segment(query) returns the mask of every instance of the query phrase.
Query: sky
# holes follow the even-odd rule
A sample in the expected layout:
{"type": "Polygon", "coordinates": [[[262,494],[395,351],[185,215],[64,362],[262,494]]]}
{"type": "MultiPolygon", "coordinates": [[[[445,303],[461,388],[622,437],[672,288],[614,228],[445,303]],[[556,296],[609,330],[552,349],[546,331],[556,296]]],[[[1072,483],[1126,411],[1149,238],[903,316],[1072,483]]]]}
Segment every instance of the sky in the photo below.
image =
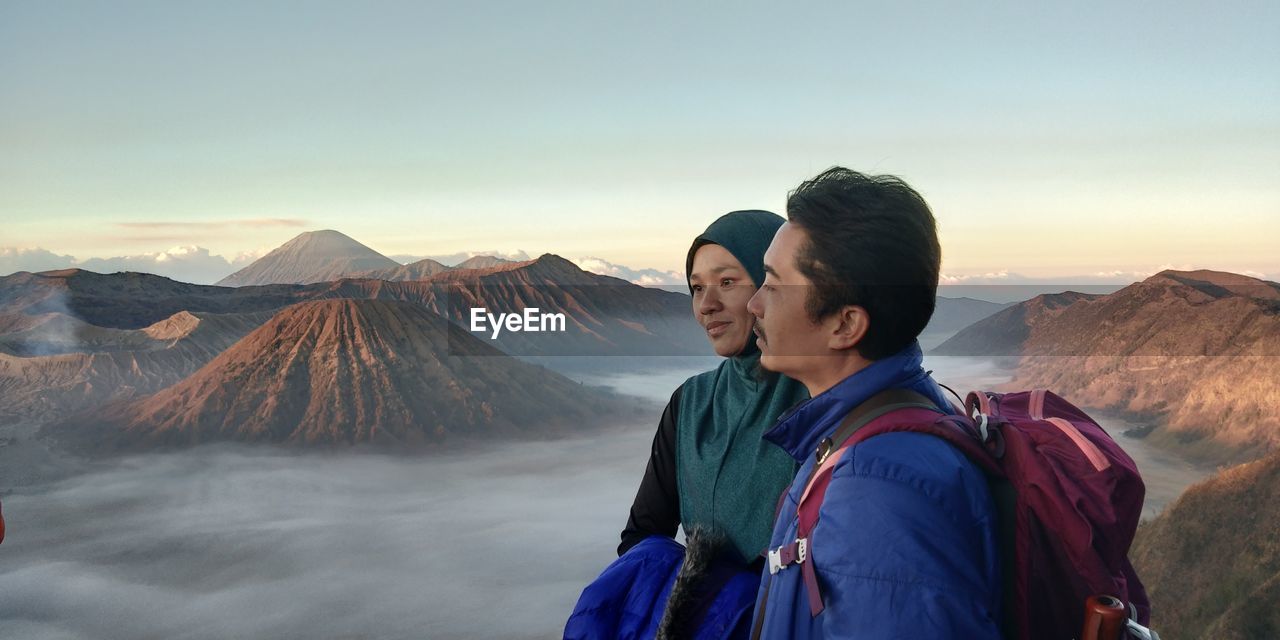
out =
{"type": "Polygon", "coordinates": [[[53,259],[204,260],[229,272],[306,230],[336,229],[387,255],[423,256],[488,252],[560,255],[653,272],[680,272],[687,243],[719,214],[744,207],[784,211],[787,191],[831,165],[901,176],[925,195],[939,221],[947,282],[982,282],[1026,278],[1138,279],[1163,268],[1210,268],[1280,278],[1280,108],[1280,6],[1275,3],[998,3],[644,3],[306,3],[26,2],[0,0],[0,268],[53,259]]]}

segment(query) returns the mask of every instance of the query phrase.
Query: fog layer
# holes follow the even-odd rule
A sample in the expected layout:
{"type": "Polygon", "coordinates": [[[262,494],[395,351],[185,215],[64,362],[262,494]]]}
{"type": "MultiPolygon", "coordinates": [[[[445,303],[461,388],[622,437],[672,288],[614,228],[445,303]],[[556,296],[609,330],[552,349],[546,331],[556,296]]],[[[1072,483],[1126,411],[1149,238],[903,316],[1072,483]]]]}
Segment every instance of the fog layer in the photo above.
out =
{"type": "MultiPolygon", "coordinates": [[[[415,457],[369,454],[293,454],[277,448],[220,447],[125,458],[61,480],[23,486],[3,498],[9,536],[0,547],[0,638],[48,639],[245,638],[557,638],[582,587],[610,562],[646,462],[661,405],[690,370],[597,376],[593,379],[654,400],[653,420],[641,424],[609,425],[588,438],[532,443],[499,442],[484,450],[415,457]]],[[[1149,514],[1205,472],[1118,434],[1130,424],[1103,418],[1103,424],[1131,451],[1149,482],[1149,514]]],[[[990,388],[1007,380],[1007,373],[985,360],[930,357],[925,366],[961,393],[973,388],[990,388]]]]}

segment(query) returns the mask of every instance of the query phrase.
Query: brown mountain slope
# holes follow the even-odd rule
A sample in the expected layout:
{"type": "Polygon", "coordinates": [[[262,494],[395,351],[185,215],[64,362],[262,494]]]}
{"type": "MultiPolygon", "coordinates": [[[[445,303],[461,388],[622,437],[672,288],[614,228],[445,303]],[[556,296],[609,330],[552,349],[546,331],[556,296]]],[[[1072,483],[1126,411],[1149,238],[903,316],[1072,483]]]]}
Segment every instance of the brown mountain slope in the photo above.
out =
{"type": "MultiPolygon", "coordinates": [[[[484,308],[493,313],[517,313],[529,308],[566,314],[566,332],[538,334],[503,332],[492,343],[511,354],[547,356],[568,355],[680,355],[709,353],[705,336],[692,317],[689,297],[681,294],[638,286],[616,278],[586,272],[568,260],[550,253],[531,261],[506,263],[484,270],[445,272],[432,278],[432,283],[447,284],[445,298],[438,303],[449,318],[470,330],[470,311],[475,308],[484,308]]],[[[489,341],[492,335],[488,330],[472,334],[489,341]]]]}
{"type": "Polygon", "coordinates": [[[1069,292],[1038,297],[1005,310],[966,328],[933,352],[942,355],[1096,355],[1100,356],[1129,355],[1171,356],[1192,355],[1280,355],[1280,343],[1274,341],[1280,321],[1280,285],[1235,274],[1206,271],[1183,272],[1166,271],[1107,295],[1092,295],[1069,292]]]}
{"type": "Polygon", "coordinates": [[[62,313],[100,327],[126,329],[142,329],[182,311],[216,313],[220,314],[271,311],[308,299],[327,285],[273,285],[237,288],[189,284],[150,274],[133,272],[103,274],[77,269],[33,273],[23,272],[0,278],[0,317],[62,313]]]}
{"type": "Polygon", "coordinates": [[[22,418],[40,421],[53,420],[112,401],[151,393],[180,381],[267,320],[271,314],[180,314],[142,330],[107,329],[79,323],[92,331],[87,335],[100,338],[105,335],[121,338],[122,342],[93,343],[77,341],[62,343],[67,349],[64,353],[34,357],[19,357],[0,352],[0,423],[22,418]]]}
{"type": "Polygon", "coordinates": [[[166,319],[142,329],[142,332],[163,343],[166,349],[181,346],[193,354],[202,354],[207,360],[212,358],[270,319],[273,314],[268,311],[222,314],[203,312],[194,313],[182,311],[166,319]]]}
{"type": "Polygon", "coordinates": [[[302,233],[244,268],[217,282],[218,286],[238,286],[276,284],[304,284],[330,281],[358,272],[397,268],[402,265],[333,229],[302,233]]]}
{"type": "Polygon", "coordinates": [[[229,342],[216,339],[215,344],[225,347],[268,319],[271,313],[221,314],[181,312],[141,329],[120,329],[100,327],[60,313],[49,313],[26,317],[33,321],[27,329],[7,332],[0,328],[0,352],[21,356],[39,356],[71,353],[136,352],[150,351],[168,348],[185,338],[202,339],[216,332],[233,332],[234,338],[229,342]]]}
{"type": "Polygon", "coordinates": [[[616,278],[586,272],[558,255],[546,254],[534,260],[504,263],[487,269],[448,270],[422,281],[340,280],[313,294],[317,298],[369,298],[414,302],[444,316],[460,326],[469,329],[472,308],[484,308],[490,313],[519,313],[536,307],[540,313],[564,313],[566,331],[559,333],[500,332],[496,341],[490,331],[477,331],[474,335],[510,354],[534,356],[595,355],[686,355],[707,353],[708,346],[700,328],[692,318],[690,300],[686,295],[638,286],[616,278]]]}
{"type": "Polygon", "coordinates": [[[1077,302],[1096,299],[1100,296],[1069,291],[1057,294],[1044,294],[995,312],[976,322],[961,329],[957,334],[930,352],[939,355],[988,356],[1021,355],[1029,345],[1036,345],[1046,340],[1048,334],[1061,332],[1058,319],[1066,308],[1077,302]]]}
{"type": "Polygon", "coordinates": [[[1043,296],[999,313],[970,327],[939,347],[934,353],[958,355],[1009,353],[1023,356],[1011,388],[1048,387],[1085,406],[1137,414],[1161,424],[1149,436],[1159,443],[1178,448],[1195,457],[1220,460],[1240,456],[1255,456],[1280,444],[1280,363],[1280,285],[1228,273],[1167,271],[1108,295],[1055,300],[1043,296]]]}
{"type": "Polygon", "coordinates": [[[937,296],[934,312],[923,334],[949,335],[1014,305],[996,303],[964,297],[957,298],[937,296]]]}
{"type": "Polygon", "coordinates": [[[1228,640],[1280,638],[1280,521],[1280,451],[1261,460],[1227,470],[1189,489],[1157,519],[1140,528],[1130,555],[1152,599],[1154,626],[1166,640],[1209,638],[1228,640]]]}
{"type": "Polygon", "coordinates": [[[621,407],[622,403],[548,371],[504,355],[418,305],[396,302],[346,299],[309,302],[287,308],[185,380],[150,397],[124,403],[46,429],[49,434],[64,434],[73,429],[98,448],[180,446],[219,441],[325,444],[379,443],[414,446],[439,442],[450,436],[483,436],[546,433],[548,429],[570,430],[621,407]]]}

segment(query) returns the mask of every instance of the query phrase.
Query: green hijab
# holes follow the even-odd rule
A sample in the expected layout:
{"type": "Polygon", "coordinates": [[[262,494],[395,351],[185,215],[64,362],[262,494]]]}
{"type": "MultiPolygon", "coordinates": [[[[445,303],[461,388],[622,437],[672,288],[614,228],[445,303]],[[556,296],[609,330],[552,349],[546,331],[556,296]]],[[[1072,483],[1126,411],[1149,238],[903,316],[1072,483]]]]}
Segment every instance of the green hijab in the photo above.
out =
{"type": "MultiPolygon", "coordinates": [[[[760,352],[750,337],[741,352],[724,360],[716,369],[692,377],[683,384],[678,409],[676,446],[677,478],[682,523],[687,532],[696,526],[724,534],[745,561],[750,562],[768,546],[777,499],[793,478],[797,467],[794,459],[785,451],[761,437],[789,407],[809,397],[803,385],[787,377],[763,371],[759,366],[760,352]]],[[[686,277],[691,270],[694,253],[704,244],[718,244],[730,252],[748,272],[757,287],[764,281],[763,255],[784,219],[767,211],[736,211],[720,217],[693,241],[686,260],[686,277]]]]}

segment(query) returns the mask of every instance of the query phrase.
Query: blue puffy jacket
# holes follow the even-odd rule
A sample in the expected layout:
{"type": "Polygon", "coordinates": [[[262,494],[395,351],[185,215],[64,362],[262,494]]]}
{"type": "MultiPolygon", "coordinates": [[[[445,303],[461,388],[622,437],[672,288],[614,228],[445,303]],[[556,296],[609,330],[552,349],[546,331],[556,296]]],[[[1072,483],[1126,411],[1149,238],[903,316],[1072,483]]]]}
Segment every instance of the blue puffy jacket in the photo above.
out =
{"type": "MultiPolygon", "coordinates": [[[[999,639],[1001,596],[995,508],[982,472],[946,442],[931,436],[913,433],[890,433],[869,439],[848,449],[836,466],[810,540],[808,562],[813,562],[826,609],[812,616],[800,566],[794,563],[771,575],[766,566],[755,613],[764,638],[843,638],[864,639],[915,638],[999,639]]],[[[921,353],[915,345],[901,353],[878,361],[785,415],[766,436],[804,462],[783,503],[769,544],[775,549],[796,540],[797,504],[815,461],[813,452],[820,440],[831,435],[847,413],[882,389],[908,388],[930,397],[941,409],[953,410],[937,386],[921,368],[921,353]]]]}
{"type": "MultiPolygon", "coordinates": [[[[566,625],[563,636],[567,640],[637,640],[654,638],[675,579],[684,559],[685,547],[670,538],[651,535],[635,545],[605,569],[582,593],[566,625]]],[[[759,578],[754,572],[738,570],[733,573],[706,606],[700,625],[692,640],[725,640],[745,638],[759,578]]]]}

